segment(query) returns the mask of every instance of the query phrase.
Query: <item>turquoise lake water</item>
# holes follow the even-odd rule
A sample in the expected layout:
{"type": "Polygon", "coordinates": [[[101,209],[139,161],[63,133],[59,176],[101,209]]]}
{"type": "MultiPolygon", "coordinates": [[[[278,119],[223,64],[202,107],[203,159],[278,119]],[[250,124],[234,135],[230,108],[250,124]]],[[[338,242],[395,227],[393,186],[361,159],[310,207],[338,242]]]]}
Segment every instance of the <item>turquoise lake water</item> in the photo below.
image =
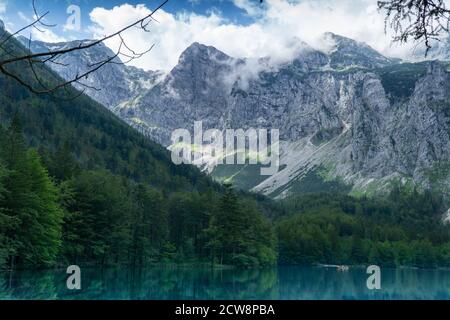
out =
{"type": "Polygon", "coordinates": [[[65,270],[49,271],[22,271],[12,273],[0,273],[0,299],[70,299],[119,300],[137,299],[142,300],[203,300],[207,299],[230,300],[240,299],[245,300],[272,300],[333,299],[443,299],[450,300],[450,270],[381,269],[381,290],[369,290],[366,285],[368,276],[364,268],[352,268],[346,272],[340,272],[333,268],[305,267],[282,267],[267,269],[243,270],[217,270],[181,267],[159,267],[134,270],[125,268],[115,269],[82,269],[81,280],[82,289],[78,291],[69,291],[66,286],[67,277],[65,270]]]}

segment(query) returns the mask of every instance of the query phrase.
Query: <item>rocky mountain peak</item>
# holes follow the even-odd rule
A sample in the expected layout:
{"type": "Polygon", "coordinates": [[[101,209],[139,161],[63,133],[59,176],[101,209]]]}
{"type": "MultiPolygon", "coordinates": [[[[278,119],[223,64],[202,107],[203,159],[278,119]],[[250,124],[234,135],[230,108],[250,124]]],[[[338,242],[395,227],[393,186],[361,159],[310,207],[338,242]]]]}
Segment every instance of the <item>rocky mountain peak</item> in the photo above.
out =
{"type": "Polygon", "coordinates": [[[221,51],[212,46],[208,46],[195,42],[187,48],[181,55],[179,61],[180,64],[187,62],[198,61],[202,61],[213,60],[219,62],[226,62],[232,58],[221,51]]]}
{"type": "Polygon", "coordinates": [[[5,30],[5,26],[4,22],[0,19],[0,29],[1,31],[5,30]]]}
{"type": "Polygon", "coordinates": [[[369,50],[376,54],[381,55],[368,45],[366,43],[357,41],[353,39],[343,36],[330,32],[325,32],[322,37],[326,39],[334,41],[335,46],[337,50],[369,50]]]}
{"type": "Polygon", "coordinates": [[[225,72],[230,70],[234,64],[235,60],[214,47],[197,43],[194,43],[185,50],[180,57],[178,65],[171,71],[167,80],[169,81],[174,88],[177,88],[183,92],[183,95],[188,96],[200,94],[206,90],[211,82],[218,81],[223,78],[225,72]]]}
{"type": "Polygon", "coordinates": [[[331,58],[330,64],[332,68],[345,68],[357,66],[371,69],[385,66],[394,62],[392,60],[384,56],[374,49],[365,43],[354,40],[331,32],[328,32],[323,35],[322,39],[330,48],[329,54],[331,58]]]}

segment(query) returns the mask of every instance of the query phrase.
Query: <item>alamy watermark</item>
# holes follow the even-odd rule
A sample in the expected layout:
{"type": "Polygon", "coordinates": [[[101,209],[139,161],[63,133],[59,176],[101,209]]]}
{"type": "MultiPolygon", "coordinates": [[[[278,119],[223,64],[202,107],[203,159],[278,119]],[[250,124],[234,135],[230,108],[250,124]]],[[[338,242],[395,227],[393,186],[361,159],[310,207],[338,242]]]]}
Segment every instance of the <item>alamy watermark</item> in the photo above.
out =
{"type": "Polygon", "coordinates": [[[194,131],[193,135],[186,129],[178,129],[173,131],[171,139],[173,144],[170,148],[172,152],[172,160],[176,165],[185,164],[193,164],[199,166],[210,163],[217,165],[225,164],[228,165],[261,165],[260,174],[264,176],[270,176],[275,174],[279,171],[280,162],[279,139],[280,135],[278,129],[271,129],[270,132],[266,129],[257,129],[251,128],[245,129],[228,129],[224,130],[214,129],[203,131],[203,121],[196,121],[194,124],[194,131]]]}
{"type": "Polygon", "coordinates": [[[66,281],[66,285],[69,290],[81,290],[81,270],[79,266],[75,265],[72,265],[68,267],[66,272],[69,276],[66,281]]]}
{"type": "Polygon", "coordinates": [[[81,29],[81,8],[77,5],[70,4],[67,8],[66,12],[69,16],[64,27],[65,30],[72,31],[80,31],[81,29]]]}
{"type": "Polygon", "coordinates": [[[366,283],[368,289],[371,290],[380,290],[381,288],[381,271],[380,267],[375,265],[372,265],[367,268],[366,273],[370,275],[367,280],[366,283]]]}

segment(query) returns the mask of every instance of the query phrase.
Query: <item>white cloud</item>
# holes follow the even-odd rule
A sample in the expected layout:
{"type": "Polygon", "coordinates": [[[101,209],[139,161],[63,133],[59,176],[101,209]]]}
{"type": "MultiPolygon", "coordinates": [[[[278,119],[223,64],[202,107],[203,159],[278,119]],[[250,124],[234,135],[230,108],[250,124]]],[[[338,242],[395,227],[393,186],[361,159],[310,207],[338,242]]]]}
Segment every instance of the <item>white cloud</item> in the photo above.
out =
{"type": "Polygon", "coordinates": [[[233,0],[234,5],[239,8],[244,10],[247,14],[251,16],[255,16],[263,14],[263,6],[260,5],[259,1],[238,0],[233,0]]]}
{"type": "Polygon", "coordinates": [[[41,31],[33,30],[32,33],[32,39],[50,43],[66,42],[67,40],[66,38],[62,37],[61,37],[56,34],[51,30],[47,28],[40,28],[41,31]]]}
{"type": "Polygon", "coordinates": [[[0,0],[0,13],[5,13],[6,11],[6,0],[0,0]]]}
{"type": "MultiPolygon", "coordinates": [[[[301,39],[315,47],[322,48],[324,44],[319,40],[324,32],[330,31],[365,42],[386,55],[396,57],[404,57],[411,53],[411,45],[406,46],[392,45],[390,35],[384,34],[384,16],[377,11],[377,0],[336,0],[304,0],[296,2],[284,0],[267,0],[263,11],[254,5],[254,0],[233,0],[235,5],[246,11],[248,15],[255,17],[255,22],[245,26],[232,23],[216,12],[212,12],[205,16],[185,12],[174,15],[161,10],[155,16],[159,23],[153,23],[150,34],[136,28],[124,34],[129,46],[136,50],[143,51],[155,43],[155,48],[143,58],[133,61],[134,65],[147,69],[159,69],[168,70],[175,66],[181,53],[193,42],[199,42],[208,45],[212,45],[232,56],[254,58],[270,56],[279,61],[290,59],[297,51],[300,45],[293,45],[297,39],[301,39]]],[[[145,5],[134,6],[126,4],[109,9],[95,8],[89,15],[94,24],[90,29],[96,37],[111,33],[151,12],[145,5]]],[[[120,40],[116,39],[107,43],[112,49],[116,48],[120,40]]]]}
{"type": "MultiPolygon", "coordinates": [[[[36,28],[30,28],[22,32],[21,35],[22,35],[28,38],[31,35],[32,40],[36,40],[51,43],[64,42],[67,40],[64,38],[59,36],[55,33],[49,28],[38,25],[38,29],[36,28]]],[[[19,18],[25,22],[26,23],[30,24],[33,20],[25,15],[23,12],[19,11],[18,14],[19,18]]]]}

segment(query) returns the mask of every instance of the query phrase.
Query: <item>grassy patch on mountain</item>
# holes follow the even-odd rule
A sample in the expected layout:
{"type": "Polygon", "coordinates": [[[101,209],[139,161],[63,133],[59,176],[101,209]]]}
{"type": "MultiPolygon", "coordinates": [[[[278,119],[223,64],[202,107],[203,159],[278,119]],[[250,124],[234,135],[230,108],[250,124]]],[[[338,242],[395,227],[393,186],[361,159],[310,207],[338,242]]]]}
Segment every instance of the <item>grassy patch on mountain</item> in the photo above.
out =
{"type": "Polygon", "coordinates": [[[262,165],[252,165],[246,164],[244,165],[219,165],[215,167],[211,174],[216,180],[221,182],[233,184],[236,188],[243,190],[249,190],[256,186],[265,180],[268,176],[262,176],[261,171],[262,165]]]}

